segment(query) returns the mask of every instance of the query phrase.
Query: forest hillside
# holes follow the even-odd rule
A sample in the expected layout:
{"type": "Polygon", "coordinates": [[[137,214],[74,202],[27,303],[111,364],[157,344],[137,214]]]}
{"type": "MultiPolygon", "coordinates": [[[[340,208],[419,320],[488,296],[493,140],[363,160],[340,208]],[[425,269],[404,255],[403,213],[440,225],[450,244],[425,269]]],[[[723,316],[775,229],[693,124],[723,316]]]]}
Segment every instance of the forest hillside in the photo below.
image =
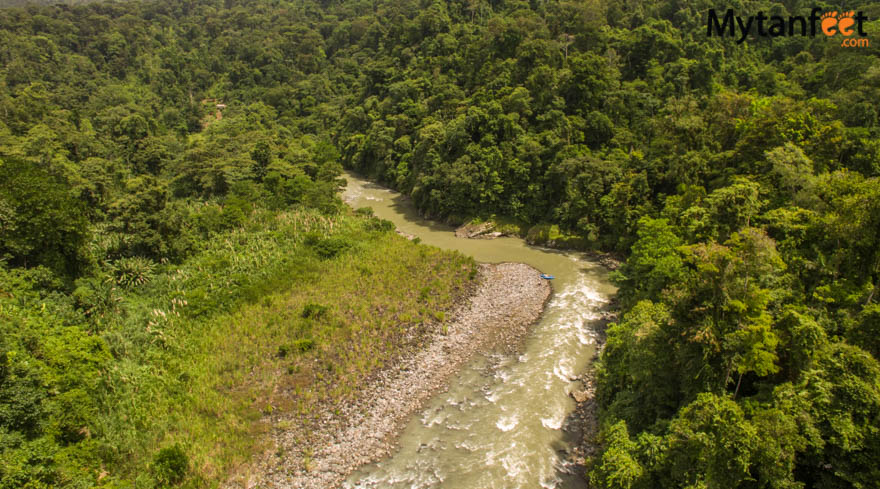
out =
{"type": "Polygon", "coordinates": [[[706,1],[332,0],[158,0],[0,9],[0,475],[0,488],[214,486],[250,453],[271,386],[244,381],[281,370],[312,399],[348,395],[331,386],[352,385],[387,358],[392,315],[368,322],[376,297],[359,296],[353,314],[320,297],[349,293],[358,279],[400,301],[401,313],[420,324],[462,294],[474,266],[468,259],[396,238],[388,222],[345,209],[338,197],[343,166],[405,192],[428,217],[455,223],[484,218],[510,224],[532,242],[621,253],[628,258],[618,273],[620,320],[610,326],[598,373],[602,444],[586,475],[595,487],[870,488],[880,480],[880,128],[880,4],[856,0],[845,5],[737,0],[725,6],[706,1]],[[814,6],[843,18],[850,9],[865,16],[866,44],[850,48],[836,35],[707,36],[708,11],[807,17],[814,6]],[[282,350],[247,318],[263,315],[289,326],[282,350]],[[359,355],[340,355],[353,331],[366,330],[359,355]],[[387,266],[414,270],[403,283],[374,273],[387,266]],[[242,359],[261,358],[254,371],[242,359]]]}

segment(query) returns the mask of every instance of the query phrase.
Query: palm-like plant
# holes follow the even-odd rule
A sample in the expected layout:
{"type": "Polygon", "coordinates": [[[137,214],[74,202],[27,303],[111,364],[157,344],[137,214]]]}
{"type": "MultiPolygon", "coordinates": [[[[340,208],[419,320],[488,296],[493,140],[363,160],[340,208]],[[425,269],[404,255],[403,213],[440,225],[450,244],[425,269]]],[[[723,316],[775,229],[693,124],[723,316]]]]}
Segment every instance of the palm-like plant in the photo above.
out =
{"type": "Polygon", "coordinates": [[[134,257],[128,257],[117,260],[110,266],[110,275],[117,285],[128,288],[145,284],[151,280],[155,272],[156,264],[152,261],[144,257],[136,256],[134,257]]]}

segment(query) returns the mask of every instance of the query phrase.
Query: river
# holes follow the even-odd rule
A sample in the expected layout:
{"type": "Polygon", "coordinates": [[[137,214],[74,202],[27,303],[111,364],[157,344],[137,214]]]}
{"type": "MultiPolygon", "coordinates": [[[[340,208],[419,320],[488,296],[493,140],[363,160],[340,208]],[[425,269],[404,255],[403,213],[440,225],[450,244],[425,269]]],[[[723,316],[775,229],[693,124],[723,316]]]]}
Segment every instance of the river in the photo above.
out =
{"type": "Polygon", "coordinates": [[[548,488],[571,489],[585,487],[582,476],[564,463],[564,452],[569,449],[574,435],[568,430],[567,419],[576,406],[568,393],[580,387],[573,378],[585,370],[595,351],[595,337],[592,326],[599,316],[599,309],[615,292],[604,268],[574,252],[564,252],[528,246],[519,238],[477,240],[454,237],[453,228],[420,218],[409,200],[400,194],[346,173],[348,185],[343,197],[354,208],[370,206],[377,216],[391,221],[403,232],[417,236],[425,244],[461,252],[483,262],[523,262],[556,277],[552,282],[554,292],[539,322],[534,325],[519,354],[496,353],[475,358],[451,381],[448,391],[438,394],[410,421],[400,437],[398,450],[383,460],[363,467],[350,476],[343,487],[350,489],[383,488],[442,488],[457,489],[548,488]]]}

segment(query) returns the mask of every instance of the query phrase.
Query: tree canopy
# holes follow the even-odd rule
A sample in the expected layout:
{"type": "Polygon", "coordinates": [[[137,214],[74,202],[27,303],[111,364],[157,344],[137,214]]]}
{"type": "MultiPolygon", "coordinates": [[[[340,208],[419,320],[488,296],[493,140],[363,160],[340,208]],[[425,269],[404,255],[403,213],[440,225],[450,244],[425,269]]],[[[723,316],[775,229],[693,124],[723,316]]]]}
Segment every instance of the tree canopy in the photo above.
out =
{"type": "MultiPolygon", "coordinates": [[[[142,457],[159,442],[147,437],[142,418],[108,421],[99,414],[146,372],[172,343],[149,315],[155,299],[139,295],[140,306],[119,305],[152,279],[189,273],[206,280],[187,296],[205,312],[223,301],[210,270],[233,270],[224,284],[246,296],[265,256],[278,256],[266,237],[299,247],[288,226],[294,209],[311,225],[339,213],[343,166],[407,193],[424,215],[454,223],[493,217],[519,222],[531,237],[624,254],[628,260],[618,272],[620,314],[600,360],[601,451],[591,463],[589,478],[597,487],[874,487],[880,458],[880,152],[878,46],[844,47],[835,36],[750,37],[743,43],[705,33],[709,2],[648,1],[400,0],[350,1],[279,0],[66,2],[41,7],[12,0],[0,12],[0,420],[0,488],[186,484],[209,486],[225,475],[201,467],[190,477],[179,445],[157,448],[151,476],[142,457]],[[230,248],[256,243],[252,268],[214,249],[221,235],[230,248]]],[[[808,7],[796,2],[736,2],[743,14],[804,15],[808,7]]],[[[314,238],[303,252],[315,260],[331,259],[351,243],[314,238]]],[[[853,1],[845,8],[865,12],[870,35],[880,32],[877,2],[853,1]]],[[[384,226],[365,217],[360,227],[384,226]]]]}

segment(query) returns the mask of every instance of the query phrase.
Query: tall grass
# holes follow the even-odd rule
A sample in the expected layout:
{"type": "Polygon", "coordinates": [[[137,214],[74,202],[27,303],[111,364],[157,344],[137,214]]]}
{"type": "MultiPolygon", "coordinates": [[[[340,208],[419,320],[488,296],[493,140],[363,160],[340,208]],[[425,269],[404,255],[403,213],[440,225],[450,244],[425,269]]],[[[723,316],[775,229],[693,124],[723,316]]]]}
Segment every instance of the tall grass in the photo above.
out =
{"type": "Polygon", "coordinates": [[[101,422],[108,458],[115,461],[108,481],[131,481],[138,487],[151,487],[155,481],[149,463],[160,448],[181,445],[193,463],[185,485],[212,488],[265,447],[267,429],[266,416],[279,410],[298,414],[299,422],[307,426],[317,413],[316,406],[337,403],[354,396],[365,377],[397,355],[427,327],[442,328],[443,313],[464,293],[475,263],[460,255],[414,244],[377,225],[374,218],[353,215],[329,217],[303,210],[273,216],[256,214],[245,227],[214,237],[201,253],[181,265],[157,270],[149,282],[124,294],[120,314],[102,331],[116,360],[107,375],[101,422]]]}

